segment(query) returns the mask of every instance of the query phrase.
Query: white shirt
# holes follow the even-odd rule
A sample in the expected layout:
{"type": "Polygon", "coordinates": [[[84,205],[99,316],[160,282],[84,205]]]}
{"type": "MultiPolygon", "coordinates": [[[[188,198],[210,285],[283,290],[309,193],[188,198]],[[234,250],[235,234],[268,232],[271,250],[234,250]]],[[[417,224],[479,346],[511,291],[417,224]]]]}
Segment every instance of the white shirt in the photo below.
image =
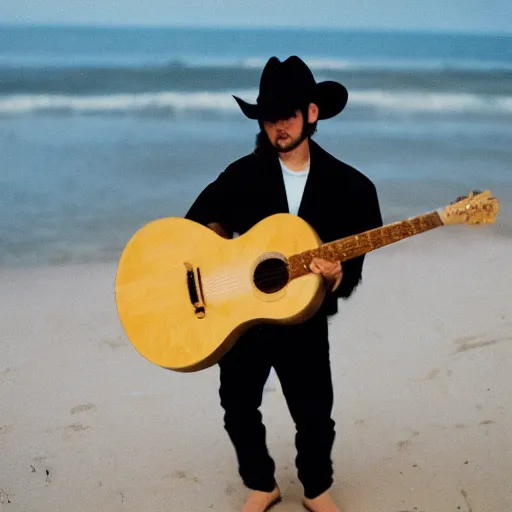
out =
{"type": "Polygon", "coordinates": [[[285,166],[279,158],[279,160],[282,170],[289,208],[291,214],[297,215],[302,198],[304,189],[310,169],[310,164],[308,163],[306,170],[297,171],[291,170],[285,166]]]}

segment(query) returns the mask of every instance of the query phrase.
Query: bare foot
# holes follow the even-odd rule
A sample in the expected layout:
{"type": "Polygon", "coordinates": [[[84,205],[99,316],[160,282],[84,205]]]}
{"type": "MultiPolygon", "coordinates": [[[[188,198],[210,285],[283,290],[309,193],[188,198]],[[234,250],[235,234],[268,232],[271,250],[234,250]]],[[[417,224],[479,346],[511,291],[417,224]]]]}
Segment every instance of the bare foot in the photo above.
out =
{"type": "Polygon", "coordinates": [[[264,512],[268,510],[272,506],[278,503],[281,499],[280,492],[277,486],[272,492],[252,491],[242,509],[241,512],[264,512]]]}
{"type": "Polygon", "coordinates": [[[303,501],[305,508],[311,512],[342,512],[336,505],[329,493],[327,491],[313,499],[309,499],[305,498],[303,501]]]}

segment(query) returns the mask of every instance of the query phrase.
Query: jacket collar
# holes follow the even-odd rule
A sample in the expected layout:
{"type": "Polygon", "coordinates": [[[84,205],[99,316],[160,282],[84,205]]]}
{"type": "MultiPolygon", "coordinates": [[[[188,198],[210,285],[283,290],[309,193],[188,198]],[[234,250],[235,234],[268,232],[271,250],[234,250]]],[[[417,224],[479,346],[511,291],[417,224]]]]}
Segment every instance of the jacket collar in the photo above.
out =
{"type": "MultiPolygon", "coordinates": [[[[323,164],[324,156],[324,152],[317,143],[310,139],[310,171],[307,178],[298,214],[302,218],[307,221],[311,216],[320,195],[326,184],[324,179],[325,175],[325,169],[323,164]]],[[[265,156],[264,168],[267,172],[267,178],[268,188],[266,191],[266,199],[271,209],[277,213],[289,213],[289,207],[287,199],[282,170],[277,156],[265,156]]]]}

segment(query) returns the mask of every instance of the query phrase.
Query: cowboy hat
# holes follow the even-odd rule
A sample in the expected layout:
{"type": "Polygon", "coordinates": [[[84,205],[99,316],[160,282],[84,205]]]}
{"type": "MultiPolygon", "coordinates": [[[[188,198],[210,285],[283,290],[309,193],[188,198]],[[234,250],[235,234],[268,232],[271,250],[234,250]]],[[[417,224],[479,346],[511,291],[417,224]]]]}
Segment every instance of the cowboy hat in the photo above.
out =
{"type": "Polygon", "coordinates": [[[316,82],[309,67],[297,56],[292,56],[282,62],[276,57],[271,57],[265,66],[261,76],[259,94],[256,105],[248,103],[237,96],[233,96],[244,114],[251,119],[263,119],[274,120],[290,117],[293,112],[304,104],[315,103],[319,109],[319,119],[329,119],[340,113],[346,105],[348,97],[347,89],[341,84],[333,81],[316,82]]]}

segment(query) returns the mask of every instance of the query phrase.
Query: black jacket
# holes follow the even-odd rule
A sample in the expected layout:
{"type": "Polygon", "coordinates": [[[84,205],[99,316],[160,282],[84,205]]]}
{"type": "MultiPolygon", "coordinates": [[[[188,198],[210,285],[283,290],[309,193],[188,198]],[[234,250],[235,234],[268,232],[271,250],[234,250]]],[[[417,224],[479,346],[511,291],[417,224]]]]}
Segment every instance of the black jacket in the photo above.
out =
{"type": "MultiPolygon", "coordinates": [[[[376,189],[373,183],[363,174],[329,154],[315,142],[310,139],[310,169],[298,215],[311,225],[324,243],[382,226],[382,219],[376,189]]],[[[265,217],[278,213],[289,213],[282,171],[277,156],[257,155],[253,153],[243,157],[231,164],[211,183],[202,191],[186,214],[186,218],[204,225],[215,222],[219,223],[230,235],[234,233],[243,234],[265,217]]],[[[331,315],[337,312],[337,298],[348,298],[361,280],[364,255],[343,263],[343,281],[335,292],[327,294],[324,304],[326,313],[331,315]]]]}

